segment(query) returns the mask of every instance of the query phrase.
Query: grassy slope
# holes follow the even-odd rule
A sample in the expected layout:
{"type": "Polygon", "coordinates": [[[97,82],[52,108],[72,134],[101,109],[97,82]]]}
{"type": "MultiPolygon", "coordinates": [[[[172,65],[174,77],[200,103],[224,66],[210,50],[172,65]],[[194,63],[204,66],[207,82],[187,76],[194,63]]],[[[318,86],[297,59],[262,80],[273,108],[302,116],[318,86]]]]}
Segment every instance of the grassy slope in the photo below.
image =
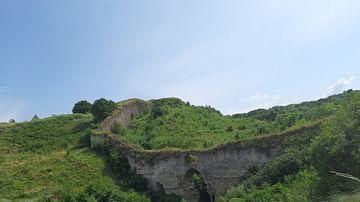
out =
{"type": "MultiPolygon", "coordinates": [[[[0,199],[8,199],[13,200],[17,199],[36,198],[66,190],[76,191],[82,189],[95,180],[100,180],[115,185],[116,183],[107,173],[104,160],[88,149],[87,133],[92,117],[88,115],[64,115],[31,122],[12,125],[0,126],[0,199]]],[[[273,132],[277,132],[283,129],[305,123],[327,115],[335,109],[338,103],[344,102],[355,93],[351,92],[324,100],[285,107],[263,110],[252,113],[233,116],[224,116],[212,108],[192,106],[175,99],[162,99],[152,101],[154,108],[143,115],[136,117],[131,123],[130,127],[123,136],[128,141],[139,144],[147,148],[162,148],[167,147],[190,148],[207,148],[231,140],[251,137],[273,132]]]]}
{"type": "MultiPolygon", "coordinates": [[[[334,178],[325,171],[317,169],[316,164],[327,158],[335,158],[325,155],[320,161],[313,158],[314,152],[331,150],[334,156],[339,155],[334,147],[343,147],[333,143],[328,145],[322,143],[326,141],[326,137],[336,138],[336,132],[326,133],[329,127],[338,129],[338,133],[349,133],[347,139],[355,138],[359,135],[351,129],[358,127],[358,117],[351,116],[351,113],[347,112],[345,119],[339,119],[344,121],[353,123],[345,129],[339,127],[343,123],[331,122],[323,124],[321,134],[306,141],[295,142],[289,141],[288,147],[283,154],[270,160],[250,176],[241,184],[231,189],[218,200],[221,202],[285,201],[344,201],[360,201],[359,192],[359,184],[355,185],[348,181],[334,178]],[[319,150],[313,150],[316,138],[322,137],[319,150]],[[353,118],[351,122],[346,119],[348,116],[353,118]]],[[[240,116],[262,117],[266,117],[270,114],[269,112],[276,110],[278,114],[290,111],[294,112],[298,111],[305,115],[311,115],[324,106],[328,106],[332,105],[338,108],[336,116],[340,116],[344,109],[352,105],[350,112],[357,112],[355,107],[359,102],[359,91],[354,91],[315,102],[309,102],[298,105],[292,105],[281,109],[277,108],[264,111],[258,111],[252,114],[245,114],[240,116]]],[[[358,170],[358,163],[353,160],[342,166],[351,170],[358,170]]],[[[349,156],[354,151],[343,149],[344,156],[349,156]]],[[[336,166],[340,162],[331,160],[336,166]]],[[[297,137],[300,141],[303,137],[297,137]]],[[[344,170],[340,166],[338,170],[344,170]]]]}
{"type": "Polygon", "coordinates": [[[256,128],[261,127],[270,132],[269,125],[265,122],[249,118],[236,119],[229,117],[225,117],[211,108],[191,106],[184,104],[174,107],[165,104],[159,107],[163,115],[155,119],[152,110],[138,117],[131,122],[130,129],[125,132],[124,139],[132,143],[141,145],[146,148],[157,149],[169,147],[184,148],[204,148],[213,146],[231,140],[235,140],[238,135],[238,138],[243,138],[253,136],[258,132],[256,128]]]}
{"type": "Polygon", "coordinates": [[[125,140],[131,143],[140,145],[147,149],[178,148],[188,149],[193,148],[201,149],[211,147],[229,141],[239,139],[243,139],[266,134],[279,132],[294,126],[300,126],[328,116],[335,113],[338,105],[345,102],[357,91],[351,91],[343,94],[312,102],[306,102],[301,104],[282,107],[275,107],[268,110],[256,110],[247,114],[237,114],[233,116],[225,116],[211,107],[207,107],[193,106],[178,99],[174,98],[170,98],[155,100],[151,101],[153,107],[149,111],[142,115],[136,117],[131,121],[129,129],[120,132],[125,140]]]}
{"type": "Polygon", "coordinates": [[[106,173],[106,168],[104,160],[88,149],[87,129],[92,119],[91,115],[65,115],[63,116],[58,116],[32,122],[17,124],[13,126],[0,128],[0,199],[7,199],[14,200],[18,199],[35,198],[53,194],[63,190],[78,191],[82,189],[94,180],[105,181],[112,184],[116,184],[106,173]]]}

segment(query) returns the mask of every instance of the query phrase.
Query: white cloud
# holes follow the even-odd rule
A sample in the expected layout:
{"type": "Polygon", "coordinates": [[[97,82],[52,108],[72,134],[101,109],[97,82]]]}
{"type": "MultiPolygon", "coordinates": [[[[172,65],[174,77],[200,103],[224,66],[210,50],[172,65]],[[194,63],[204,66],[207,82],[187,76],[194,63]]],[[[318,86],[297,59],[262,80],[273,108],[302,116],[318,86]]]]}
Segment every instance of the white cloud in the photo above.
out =
{"type": "Polygon", "coordinates": [[[334,84],[328,87],[329,93],[330,95],[337,94],[342,92],[354,81],[356,77],[355,76],[351,76],[353,77],[350,77],[346,79],[343,79],[345,78],[339,80],[334,84]]]}

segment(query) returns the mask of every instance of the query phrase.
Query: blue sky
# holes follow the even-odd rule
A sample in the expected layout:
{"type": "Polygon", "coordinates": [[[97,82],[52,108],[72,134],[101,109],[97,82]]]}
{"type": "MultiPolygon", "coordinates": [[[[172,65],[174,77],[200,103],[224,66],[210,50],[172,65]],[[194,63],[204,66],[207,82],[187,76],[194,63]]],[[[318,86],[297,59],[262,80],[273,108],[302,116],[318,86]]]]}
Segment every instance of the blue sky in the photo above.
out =
{"type": "Polygon", "coordinates": [[[359,89],[360,85],[359,71],[360,59],[360,2],[355,0],[293,0],[213,1],[171,0],[144,0],[129,1],[113,0],[64,0],[60,1],[38,0],[0,0],[0,121],[6,121],[12,118],[21,121],[30,119],[35,112],[41,117],[57,114],[70,113],[74,102],[84,99],[91,101],[103,97],[116,101],[134,97],[148,99],[173,96],[178,97],[197,105],[210,105],[219,109],[225,114],[248,111],[256,108],[293,103],[315,99],[337,93],[349,88],[359,89]]]}

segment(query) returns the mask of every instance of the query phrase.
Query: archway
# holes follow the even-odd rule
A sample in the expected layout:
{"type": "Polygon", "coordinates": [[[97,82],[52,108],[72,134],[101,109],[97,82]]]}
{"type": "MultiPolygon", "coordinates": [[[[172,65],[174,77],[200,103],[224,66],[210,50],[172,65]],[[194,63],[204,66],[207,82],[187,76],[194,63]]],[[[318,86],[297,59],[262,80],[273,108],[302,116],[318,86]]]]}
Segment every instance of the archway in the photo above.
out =
{"type": "Polygon", "coordinates": [[[203,177],[200,173],[200,172],[193,168],[190,168],[186,173],[183,179],[182,185],[184,193],[185,198],[190,201],[199,202],[213,202],[213,199],[209,193],[207,189],[207,185],[203,177]]]}

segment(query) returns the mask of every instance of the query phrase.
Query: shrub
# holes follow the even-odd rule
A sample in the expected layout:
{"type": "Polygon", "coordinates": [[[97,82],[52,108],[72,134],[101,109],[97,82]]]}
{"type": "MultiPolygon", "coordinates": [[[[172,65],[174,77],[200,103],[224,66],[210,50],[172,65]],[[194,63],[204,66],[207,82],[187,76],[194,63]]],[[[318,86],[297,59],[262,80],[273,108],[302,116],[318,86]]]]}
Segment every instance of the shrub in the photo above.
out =
{"type": "Polygon", "coordinates": [[[92,106],[91,111],[91,112],[94,116],[94,118],[95,122],[99,122],[104,120],[107,117],[113,113],[117,108],[117,107],[116,103],[110,100],[107,100],[103,98],[96,100],[92,106]]]}
{"type": "Polygon", "coordinates": [[[233,131],[233,127],[231,126],[227,126],[229,127],[225,130],[228,132],[232,132],[233,131]]]}
{"type": "Polygon", "coordinates": [[[333,191],[351,191],[353,182],[336,177],[329,173],[329,171],[336,171],[346,173],[360,178],[360,173],[359,169],[360,163],[360,116],[360,96],[355,96],[340,110],[336,116],[329,120],[323,125],[322,132],[313,142],[311,146],[311,159],[322,180],[323,188],[325,189],[320,190],[321,194],[327,195],[333,191]]]}
{"type": "Polygon", "coordinates": [[[125,134],[126,130],[121,124],[117,123],[116,123],[112,126],[111,131],[112,133],[116,134],[121,135],[125,134]]]}
{"type": "Polygon", "coordinates": [[[253,202],[276,201],[284,201],[299,202],[314,201],[311,195],[314,184],[316,181],[316,173],[309,171],[305,170],[296,174],[286,177],[282,183],[277,183],[273,185],[266,184],[261,187],[253,187],[247,188],[242,185],[229,189],[226,194],[217,198],[217,201],[222,202],[253,202]]]}
{"type": "Polygon", "coordinates": [[[53,201],[74,202],[78,201],[87,202],[93,202],[100,201],[104,202],[111,201],[136,202],[150,202],[150,199],[137,193],[133,192],[124,192],[120,191],[117,187],[110,183],[106,181],[100,180],[93,182],[89,185],[83,190],[79,192],[73,193],[75,192],[66,192],[60,193],[58,199],[53,199],[49,198],[41,200],[49,202],[53,201]]]}
{"type": "Polygon", "coordinates": [[[191,154],[189,154],[186,158],[186,162],[190,164],[194,164],[198,162],[199,161],[199,157],[195,155],[191,154]]]}
{"type": "Polygon", "coordinates": [[[235,139],[238,140],[240,139],[240,135],[238,131],[235,136],[235,139]]]}
{"type": "Polygon", "coordinates": [[[86,114],[84,113],[89,113],[91,112],[92,104],[85,100],[84,100],[77,102],[74,106],[72,110],[73,113],[81,113],[86,114]]]}

